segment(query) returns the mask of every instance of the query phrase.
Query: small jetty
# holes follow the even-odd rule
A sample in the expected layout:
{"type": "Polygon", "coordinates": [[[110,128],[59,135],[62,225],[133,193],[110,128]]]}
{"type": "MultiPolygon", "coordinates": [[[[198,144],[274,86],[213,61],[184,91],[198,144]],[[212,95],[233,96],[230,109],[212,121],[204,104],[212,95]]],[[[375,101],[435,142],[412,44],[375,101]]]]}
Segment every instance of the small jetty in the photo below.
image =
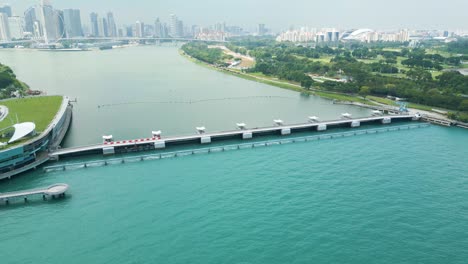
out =
{"type": "Polygon", "coordinates": [[[28,190],[19,191],[6,193],[0,193],[0,201],[4,202],[7,206],[12,200],[23,200],[27,202],[29,198],[41,196],[44,201],[48,198],[56,199],[55,198],[65,197],[65,193],[70,188],[68,184],[59,183],[61,184],[56,184],[49,186],[45,188],[40,188],[28,190]]]}

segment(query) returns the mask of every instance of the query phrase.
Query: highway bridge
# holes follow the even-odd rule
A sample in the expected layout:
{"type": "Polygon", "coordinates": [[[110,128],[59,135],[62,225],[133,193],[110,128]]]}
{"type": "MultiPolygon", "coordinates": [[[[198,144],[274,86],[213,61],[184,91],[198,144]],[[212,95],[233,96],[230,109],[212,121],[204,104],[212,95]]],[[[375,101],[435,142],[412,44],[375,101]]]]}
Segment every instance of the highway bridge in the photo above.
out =
{"type": "MultiPolygon", "coordinates": [[[[81,37],[77,38],[62,38],[55,41],[57,43],[47,43],[50,45],[56,44],[64,42],[78,42],[76,43],[82,42],[93,41],[102,42],[106,41],[110,42],[135,41],[155,41],[190,42],[197,42],[220,43],[226,43],[229,41],[221,40],[203,40],[191,38],[167,38],[147,37],[143,38],[137,37],[119,37],[115,38],[107,37],[81,37]]],[[[28,39],[26,40],[17,40],[0,42],[0,46],[13,45],[29,44],[36,43],[41,44],[45,44],[45,39],[28,39]]]]}

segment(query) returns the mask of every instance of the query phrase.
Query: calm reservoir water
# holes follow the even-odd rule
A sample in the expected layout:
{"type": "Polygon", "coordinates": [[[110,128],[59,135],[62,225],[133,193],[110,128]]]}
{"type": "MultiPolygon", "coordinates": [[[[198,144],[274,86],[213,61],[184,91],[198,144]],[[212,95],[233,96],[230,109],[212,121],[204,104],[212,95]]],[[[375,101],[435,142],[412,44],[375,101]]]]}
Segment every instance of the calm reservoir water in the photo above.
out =
{"type": "MultiPolygon", "coordinates": [[[[64,200],[0,206],[0,263],[333,263],[466,263],[468,256],[468,133],[461,129],[432,126],[428,128],[226,152],[62,172],[33,172],[0,184],[0,192],[43,186],[58,182],[71,184],[70,196],[64,200]]],[[[105,129],[126,138],[144,134],[155,126],[173,134],[192,133],[192,127],[203,121],[208,128],[228,129],[240,119],[250,124],[267,125],[279,115],[286,120],[299,122],[311,113],[331,119],[343,111],[366,116],[366,110],[338,107],[315,97],[304,98],[295,93],[227,76],[193,64],[180,57],[174,47],[145,47],[116,51],[69,54],[30,52],[0,52],[1,63],[11,64],[19,76],[33,86],[47,86],[49,93],[65,93],[78,97],[73,128],[68,141],[69,145],[97,142],[105,129]],[[122,102],[182,100],[265,95],[291,97],[287,100],[254,98],[191,104],[135,104],[97,109],[97,105],[118,101],[122,102]],[[67,63],[66,56],[77,56],[67,63]],[[51,75],[53,66],[58,71],[51,75]]]]}
{"type": "Polygon", "coordinates": [[[79,100],[75,107],[73,125],[65,146],[83,145],[101,142],[103,134],[111,134],[118,139],[130,139],[150,136],[153,130],[162,130],[165,135],[193,134],[196,127],[205,126],[208,131],[230,130],[235,129],[236,123],[246,123],[249,127],[267,126],[273,124],[273,119],[281,119],[288,123],[306,122],[308,116],[315,115],[325,120],[336,119],[347,111],[355,116],[367,116],[371,111],[354,107],[333,105],[331,101],[315,97],[305,97],[297,93],[242,79],[211,70],[193,63],[178,54],[178,48],[171,46],[153,47],[145,46],[107,51],[98,51],[71,53],[43,52],[23,50],[9,50],[0,51],[0,62],[11,66],[19,78],[29,84],[32,88],[45,91],[49,94],[63,94],[79,100]]]}

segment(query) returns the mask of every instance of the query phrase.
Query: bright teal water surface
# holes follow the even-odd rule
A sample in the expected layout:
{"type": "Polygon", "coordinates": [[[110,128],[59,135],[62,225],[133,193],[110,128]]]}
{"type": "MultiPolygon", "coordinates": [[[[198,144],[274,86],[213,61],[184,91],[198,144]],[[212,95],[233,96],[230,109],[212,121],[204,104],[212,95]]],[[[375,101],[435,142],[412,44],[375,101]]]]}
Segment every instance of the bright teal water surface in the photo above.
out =
{"type": "MultiPolygon", "coordinates": [[[[466,130],[433,126],[428,128],[268,147],[71,171],[44,173],[40,170],[0,183],[0,192],[40,187],[59,182],[71,184],[69,195],[65,200],[20,202],[7,206],[0,205],[0,264],[55,263],[214,263],[468,263],[468,134],[466,130]]],[[[151,130],[162,129],[166,135],[193,133],[194,126],[205,125],[210,131],[232,129],[236,122],[245,122],[250,126],[270,125],[275,118],[282,118],[288,123],[303,122],[308,115],[317,115],[325,119],[335,119],[345,111],[357,116],[367,116],[370,110],[335,105],[318,97],[304,97],[292,92],[222,74],[194,64],[179,56],[175,47],[141,47],[106,52],[60,53],[0,50],[0,62],[12,66],[19,77],[36,89],[78,97],[72,128],[65,144],[69,146],[99,142],[102,134],[109,133],[124,139],[147,136],[151,130]],[[218,100],[199,103],[158,103],[222,98],[227,97],[245,97],[237,100],[218,100]],[[96,106],[115,102],[124,104],[101,108],[96,106]]]]}
{"type": "Polygon", "coordinates": [[[468,135],[465,130],[442,128],[433,126],[428,128],[252,149],[71,171],[47,173],[30,173],[0,187],[9,190],[22,187],[42,186],[57,182],[68,182],[72,187],[66,200],[13,205],[0,210],[1,241],[0,248],[2,263],[465,263],[468,258],[468,135]]]}

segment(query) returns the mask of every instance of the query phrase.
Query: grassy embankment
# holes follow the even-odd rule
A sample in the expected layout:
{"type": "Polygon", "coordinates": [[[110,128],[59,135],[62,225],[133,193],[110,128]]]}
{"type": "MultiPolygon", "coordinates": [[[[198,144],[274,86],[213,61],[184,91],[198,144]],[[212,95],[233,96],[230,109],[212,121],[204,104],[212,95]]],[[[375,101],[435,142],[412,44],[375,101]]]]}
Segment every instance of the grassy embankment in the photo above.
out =
{"type": "MultiPolygon", "coordinates": [[[[385,98],[378,97],[374,96],[367,96],[367,98],[371,100],[382,104],[391,105],[395,106],[396,105],[395,101],[385,98]]],[[[407,107],[410,108],[427,111],[432,111],[433,107],[412,103],[408,103],[407,107]]]]}
{"type": "MultiPolygon", "coordinates": [[[[36,125],[36,131],[39,133],[43,132],[49,125],[57,113],[61,105],[63,99],[62,96],[45,96],[43,97],[36,97],[13,99],[4,101],[0,101],[0,105],[8,107],[9,111],[8,115],[4,120],[0,122],[0,130],[7,128],[16,123],[18,118],[19,123],[24,122],[34,122],[36,125]]],[[[0,142],[4,142],[8,141],[8,138],[0,138],[0,142]]]]}
{"type": "Polygon", "coordinates": [[[199,65],[225,73],[239,77],[244,79],[258,82],[281,88],[290,90],[319,96],[327,99],[343,101],[356,102],[371,105],[375,105],[374,103],[357,96],[314,90],[308,90],[303,88],[298,84],[288,82],[259,73],[245,73],[238,70],[221,68],[213,66],[213,65],[203,62],[192,57],[181,50],[180,49],[179,53],[191,61],[199,65]]]}

